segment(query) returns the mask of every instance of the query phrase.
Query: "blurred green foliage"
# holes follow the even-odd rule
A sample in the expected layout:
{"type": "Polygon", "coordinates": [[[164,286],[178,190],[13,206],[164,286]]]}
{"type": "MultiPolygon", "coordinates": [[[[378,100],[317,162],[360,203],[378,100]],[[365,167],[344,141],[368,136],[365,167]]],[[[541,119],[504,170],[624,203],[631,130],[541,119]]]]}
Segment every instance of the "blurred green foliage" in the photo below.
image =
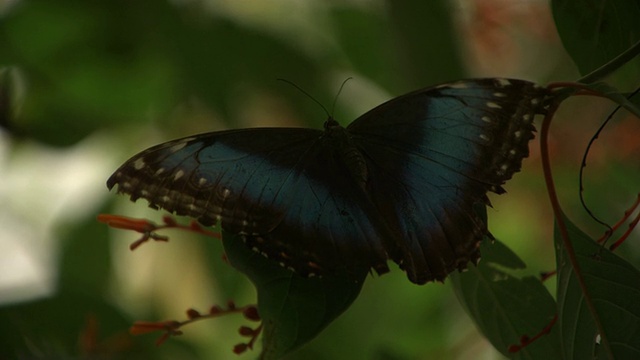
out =
{"type": "MultiPolygon", "coordinates": [[[[1,124],[16,139],[12,152],[35,143],[47,152],[72,151],[101,135],[111,139],[102,160],[116,164],[147,146],[171,138],[224,128],[263,125],[320,126],[326,117],[322,110],[293,87],[276,82],[277,77],[292,81],[328,107],[345,78],[355,76],[338,99],[334,116],[344,124],[384,99],[427,85],[470,76],[512,76],[541,82],[579,77],[561,50],[546,5],[542,5],[549,22],[532,28],[527,22],[541,10],[480,1],[345,1],[308,3],[296,1],[98,1],[58,0],[12,2],[0,11],[0,67],[4,67],[1,124]]],[[[136,320],[182,319],[187,308],[209,306],[233,298],[237,303],[255,301],[255,294],[248,281],[221,260],[221,243],[174,233],[170,244],[149,244],[132,254],[122,255],[133,233],[116,235],[94,220],[93,212],[57,222],[50,230],[56,239],[56,292],[49,297],[4,304],[0,311],[0,358],[174,359],[233,358],[232,345],[245,340],[236,333],[243,319],[221,319],[185,328],[185,335],[168,340],[161,348],[154,347],[154,335],[131,337],[126,330],[136,320]]],[[[500,357],[477,332],[447,285],[433,284],[421,287],[410,284],[399,270],[366,282],[355,305],[314,341],[289,357],[293,359],[395,359],[500,357]]],[[[528,275],[555,267],[549,210],[540,195],[542,188],[534,152],[530,164],[508,185],[509,197],[494,200],[497,212],[489,212],[491,230],[525,258],[528,275]]],[[[611,139],[628,155],[617,161],[596,160],[592,169],[611,177],[594,176],[588,186],[597,189],[616,187],[617,193],[593,191],[589,201],[606,213],[607,221],[615,221],[626,207],[639,171],[626,165],[640,150],[630,141],[615,141],[634,125],[614,131],[611,139]]],[[[566,147],[581,142],[608,110],[580,112],[580,103],[566,118],[581,120],[578,133],[574,121],[558,127],[558,134],[574,136],[560,141],[555,149],[560,165],[575,164],[559,171],[559,188],[575,192],[576,155],[566,147]]],[[[117,212],[125,199],[113,199],[101,185],[97,212],[117,212]]],[[[640,254],[636,244],[624,255],[637,260],[640,254]]],[[[576,65],[579,70],[592,69],[594,62],[576,65]]],[[[150,217],[160,215],[142,211],[143,203],[134,210],[150,217]]],[[[605,151],[600,159],[611,159],[615,153],[605,151]]],[[[255,358],[253,352],[240,357],[255,358]]]]}

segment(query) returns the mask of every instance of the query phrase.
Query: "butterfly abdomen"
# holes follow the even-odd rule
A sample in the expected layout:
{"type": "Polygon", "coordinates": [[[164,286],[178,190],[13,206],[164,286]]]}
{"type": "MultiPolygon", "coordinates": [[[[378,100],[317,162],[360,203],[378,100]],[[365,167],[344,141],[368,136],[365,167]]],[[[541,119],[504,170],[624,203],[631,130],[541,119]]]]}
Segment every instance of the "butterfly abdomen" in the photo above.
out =
{"type": "Polygon", "coordinates": [[[366,192],[368,177],[368,165],[366,159],[353,141],[348,131],[336,123],[332,126],[325,125],[326,136],[330,138],[332,154],[336,159],[336,163],[344,165],[344,175],[355,181],[362,190],[366,192]]]}

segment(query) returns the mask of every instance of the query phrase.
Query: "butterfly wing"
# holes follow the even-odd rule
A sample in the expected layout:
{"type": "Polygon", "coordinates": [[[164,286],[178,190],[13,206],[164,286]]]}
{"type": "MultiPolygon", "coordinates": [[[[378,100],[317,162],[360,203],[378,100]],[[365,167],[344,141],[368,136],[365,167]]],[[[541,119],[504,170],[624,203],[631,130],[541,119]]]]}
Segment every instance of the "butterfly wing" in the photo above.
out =
{"type": "Polygon", "coordinates": [[[147,199],[151,206],[198,219],[202,224],[211,225],[218,221],[226,231],[238,235],[253,249],[289,268],[306,275],[328,271],[332,272],[374,268],[380,272],[388,271],[387,258],[380,236],[385,230],[380,228],[377,211],[359,184],[350,178],[334,138],[319,130],[282,128],[266,128],[224,131],[200,135],[168,142],[148,149],[130,159],[113,174],[106,184],[111,188],[118,184],[118,192],[129,194],[132,200],[147,199]]]}
{"type": "Polygon", "coordinates": [[[405,269],[411,281],[417,283],[444,279],[451,271],[479,258],[478,243],[489,231],[474,207],[488,203],[487,191],[504,192],[501,185],[520,169],[522,159],[528,155],[528,142],[534,137],[532,121],[535,115],[544,112],[543,103],[549,91],[529,82],[503,79],[480,79],[447,84],[414,92],[394,99],[368,112],[353,122],[348,128],[354,141],[366,160],[370,175],[368,185],[372,200],[395,235],[394,244],[388,248],[389,256],[405,269]]]}

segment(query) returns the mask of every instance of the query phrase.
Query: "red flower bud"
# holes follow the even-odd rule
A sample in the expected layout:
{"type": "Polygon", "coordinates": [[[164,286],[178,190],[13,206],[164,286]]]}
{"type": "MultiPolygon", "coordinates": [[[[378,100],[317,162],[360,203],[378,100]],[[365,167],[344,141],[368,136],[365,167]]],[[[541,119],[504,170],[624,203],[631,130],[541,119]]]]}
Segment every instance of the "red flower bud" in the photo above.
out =
{"type": "Polygon", "coordinates": [[[257,308],[254,306],[248,306],[243,312],[243,314],[246,319],[253,321],[260,321],[261,319],[258,312],[257,308]]]}
{"type": "Polygon", "coordinates": [[[238,331],[240,335],[249,337],[253,337],[255,334],[255,330],[249,327],[245,326],[241,326],[238,331]]]}
{"type": "Polygon", "coordinates": [[[248,346],[247,344],[242,343],[234,346],[233,351],[236,354],[241,354],[245,352],[247,350],[248,346]]]}
{"type": "Polygon", "coordinates": [[[223,311],[223,309],[217,305],[212,305],[209,311],[210,316],[211,315],[217,315],[222,313],[223,311]]]}
{"type": "Polygon", "coordinates": [[[187,317],[190,319],[192,319],[200,317],[201,315],[197,310],[193,309],[188,309],[186,313],[187,313],[187,317]]]}

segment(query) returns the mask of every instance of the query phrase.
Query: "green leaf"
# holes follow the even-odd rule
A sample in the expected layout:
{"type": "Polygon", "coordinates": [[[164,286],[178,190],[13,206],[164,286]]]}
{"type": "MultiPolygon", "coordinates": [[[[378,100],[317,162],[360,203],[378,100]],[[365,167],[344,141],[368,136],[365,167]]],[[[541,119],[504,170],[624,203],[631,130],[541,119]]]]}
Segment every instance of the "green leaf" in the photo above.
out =
{"type": "Polygon", "coordinates": [[[391,35],[390,25],[380,13],[375,11],[364,11],[358,7],[337,7],[331,11],[331,18],[341,49],[348,58],[352,67],[361,74],[381,85],[387,89],[399,90],[396,85],[399,80],[396,72],[388,70],[393,67],[394,52],[386,51],[393,42],[391,35]]]}
{"type": "Polygon", "coordinates": [[[496,349],[506,356],[515,359],[525,359],[560,358],[560,344],[557,331],[553,327],[551,332],[515,353],[507,352],[509,345],[518,345],[522,336],[532,337],[541,332],[553,319],[556,313],[556,306],[552,297],[539,279],[533,276],[517,277],[512,274],[513,270],[525,269],[525,265],[513,252],[500,242],[486,240],[481,243],[482,259],[476,267],[471,266],[467,272],[451,274],[456,295],[467,312],[472,318],[482,333],[486,336],[496,349]]]}
{"type": "Polygon", "coordinates": [[[16,91],[15,71],[6,67],[0,67],[0,128],[5,129],[12,130],[13,124],[12,125],[16,104],[15,98],[17,97],[16,91]]]}
{"type": "Polygon", "coordinates": [[[586,74],[598,68],[624,52],[640,39],[640,3],[636,1],[620,0],[553,0],[551,4],[554,18],[558,32],[565,48],[572,58],[582,75],[586,74]]]}
{"type": "Polygon", "coordinates": [[[389,11],[390,20],[395,38],[388,51],[396,52],[400,66],[396,70],[398,76],[404,76],[410,88],[420,88],[428,84],[435,84],[453,79],[459,78],[466,73],[459,52],[459,46],[451,11],[451,2],[446,0],[416,1],[389,1],[385,3],[389,11]]]}
{"type": "Polygon", "coordinates": [[[101,223],[94,221],[93,217],[90,219],[62,232],[69,235],[61,236],[66,239],[61,248],[61,256],[59,268],[59,287],[60,291],[78,292],[84,294],[98,297],[103,295],[108,290],[111,267],[111,255],[108,229],[101,223]]]}
{"type": "Polygon", "coordinates": [[[131,322],[121,310],[103,298],[82,292],[64,291],[57,293],[54,297],[0,307],[0,347],[3,359],[59,359],[98,358],[98,350],[102,356],[120,359],[137,359],[144,346],[143,343],[133,341],[127,330],[131,322]],[[85,342],[95,341],[94,348],[85,342]],[[81,353],[94,350],[93,354],[81,353]],[[118,342],[129,346],[118,346],[118,342]],[[109,336],[112,341],[108,341],[109,336]]]}
{"type": "MultiPolygon", "coordinates": [[[[28,93],[14,122],[16,127],[27,136],[49,144],[66,146],[74,144],[105,125],[128,124],[152,120],[160,121],[181,103],[197,101],[226,118],[239,118],[237,111],[244,110],[243,104],[252,92],[267,89],[269,94],[275,93],[306,114],[303,118],[317,119],[316,124],[324,121],[324,115],[314,103],[301,100],[300,93],[275,82],[280,76],[298,83],[303,79],[313,84],[322,84],[321,66],[298,46],[245,24],[217,16],[194,21],[188,8],[165,2],[142,1],[131,4],[123,14],[121,2],[102,1],[92,5],[70,0],[60,0],[55,4],[47,2],[27,2],[4,15],[0,25],[0,63],[18,66],[28,93]],[[51,26],[51,31],[33,32],[34,28],[46,23],[51,26]]],[[[320,89],[303,86],[309,93],[320,94],[320,89]]],[[[330,88],[331,95],[335,95],[335,88],[330,88]]]]}
{"type": "Polygon", "coordinates": [[[253,282],[258,292],[258,309],[264,325],[261,359],[278,359],[312,339],[351,305],[358,295],[369,269],[365,269],[355,276],[326,276],[311,278],[304,278],[251,250],[239,239],[233,235],[223,232],[223,243],[230,263],[253,282]]]}
{"type": "Polygon", "coordinates": [[[640,271],[621,258],[599,245],[563,216],[580,270],[573,268],[563,245],[557,225],[555,231],[555,238],[558,274],[558,292],[559,326],[565,359],[640,359],[640,271]],[[584,289],[579,283],[578,274],[584,279],[584,289]],[[593,303],[594,311],[588,307],[588,302],[593,303]],[[601,341],[597,343],[596,338],[599,333],[601,341]]]}

